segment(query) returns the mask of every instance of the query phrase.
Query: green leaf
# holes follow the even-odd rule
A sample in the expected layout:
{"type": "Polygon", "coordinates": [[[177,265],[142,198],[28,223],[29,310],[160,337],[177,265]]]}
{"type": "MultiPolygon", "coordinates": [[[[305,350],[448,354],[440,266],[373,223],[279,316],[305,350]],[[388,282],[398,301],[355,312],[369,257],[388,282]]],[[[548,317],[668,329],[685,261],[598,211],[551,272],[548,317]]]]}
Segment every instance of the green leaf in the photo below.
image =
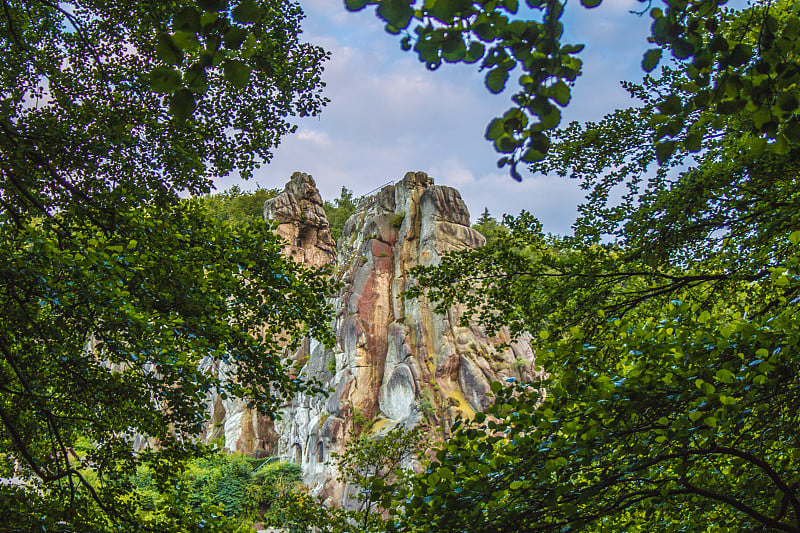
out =
{"type": "Polygon", "coordinates": [[[777,99],[778,107],[783,111],[787,112],[791,112],[798,108],[798,100],[796,90],[786,90],[788,91],[783,91],[779,94],[777,99]]]}
{"type": "Polygon", "coordinates": [[[484,44],[476,41],[471,42],[464,60],[467,63],[473,63],[478,61],[483,57],[485,52],[485,48],[484,44]]]}
{"type": "Polygon", "coordinates": [[[548,94],[556,100],[561,106],[565,106],[569,103],[570,99],[570,90],[567,84],[562,81],[558,81],[557,83],[548,89],[548,94]]]}
{"type": "Polygon", "coordinates": [[[496,67],[487,74],[485,80],[485,85],[490,92],[497,94],[503,91],[509,76],[509,70],[502,67],[496,67]]]}
{"type": "Polygon", "coordinates": [[[581,0],[581,3],[584,7],[589,8],[594,8],[600,5],[602,1],[603,0],[581,0]]]}
{"type": "Polygon", "coordinates": [[[183,52],[173,41],[170,35],[165,33],[160,33],[157,38],[156,49],[156,55],[164,62],[171,65],[179,65],[183,60],[184,56],[183,52]]]}
{"type": "Polygon", "coordinates": [[[379,17],[386,21],[388,25],[398,30],[402,30],[408,26],[414,14],[414,11],[411,5],[411,0],[382,0],[378,6],[377,12],[379,17]]]}
{"type": "MultiPolygon", "coordinates": [[[[550,138],[546,134],[541,132],[533,133],[529,138],[529,143],[532,149],[537,151],[543,154],[546,154],[549,148],[550,144],[550,138]]],[[[525,162],[531,162],[530,160],[525,162]]]]}
{"type": "Polygon", "coordinates": [[[557,108],[553,106],[549,111],[544,114],[540,115],[541,121],[540,125],[543,129],[548,130],[555,129],[560,123],[561,115],[561,111],[557,108]]]}
{"type": "Polygon", "coordinates": [[[467,52],[465,45],[459,33],[454,33],[444,40],[441,45],[442,57],[446,62],[458,62],[465,59],[467,52]]]}
{"type": "Polygon", "coordinates": [[[663,165],[668,162],[672,155],[675,149],[675,142],[671,141],[663,141],[656,144],[656,154],[658,162],[663,165]]]}
{"type": "Polygon", "coordinates": [[[512,137],[508,135],[503,135],[494,142],[497,151],[504,153],[510,153],[514,152],[520,143],[512,137]]]}
{"type": "Polygon", "coordinates": [[[191,117],[196,108],[195,95],[190,89],[181,89],[172,95],[170,102],[170,110],[175,117],[180,120],[186,120],[191,117]]]}
{"type": "Polygon", "coordinates": [[[522,155],[522,161],[528,163],[532,163],[543,160],[546,156],[546,154],[534,148],[530,148],[522,155]]]}
{"type": "Polygon", "coordinates": [[[472,31],[482,40],[486,42],[492,42],[497,36],[497,30],[493,24],[486,22],[477,23],[472,27],[472,31]]]}
{"type": "Polygon", "coordinates": [[[735,375],[731,372],[725,369],[721,369],[716,372],[715,376],[720,382],[725,383],[731,383],[735,380],[735,375]]]}
{"type": "Polygon", "coordinates": [[[448,0],[446,1],[438,0],[432,2],[428,1],[426,2],[424,7],[428,12],[429,15],[445,23],[450,23],[455,15],[458,13],[468,13],[471,7],[471,0],[448,0]]]}
{"type": "Polygon", "coordinates": [[[727,39],[722,35],[718,35],[711,40],[708,47],[711,52],[715,53],[722,52],[726,52],[729,48],[729,43],[727,39]]]}
{"type": "Polygon", "coordinates": [[[232,11],[232,17],[234,21],[244,24],[258,23],[264,17],[265,13],[263,9],[252,0],[242,0],[232,11]]]}
{"type": "Polygon", "coordinates": [[[642,62],[642,69],[647,72],[651,72],[658,64],[662,55],[662,49],[658,48],[649,50],[645,53],[642,62]]]}
{"type": "Polygon", "coordinates": [[[793,40],[800,36],[800,19],[797,15],[791,14],[786,18],[783,28],[782,32],[782,36],[788,39],[793,40]]]}
{"type": "Polygon", "coordinates": [[[192,7],[185,7],[176,14],[173,19],[173,31],[183,31],[193,33],[199,32],[201,27],[200,20],[200,15],[196,8],[192,7]]]}
{"type": "Polygon", "coordinates": [[[518,4],[518,0],[501,0],[503,5],[510,13],[515,14],[517,13],[519,5],[518,4]]]}
{"type": "Polygon", "coordinates": [[[503,119],[495,118],[490,123],[488,127],[485,135],[488,140],[495,140],[502,136],[505,132],[504,123],[503,119]]]}
{"type": "Polygon", "coordinates": [[[245,62],[238,60],[227,60],[224,64],[223,69],[225,77],[231,84],[240,89],[246,87],[248,83],[251,70],[250,66],[245,62]]]}
{"type": "Polygon", "coordinates": [[[675,57],[682,60],[686,59],[694,54],[694,46],[689,42],[683,39],[677,39],[672,42],[672,52],[675,57]]]}
{"type": "Polygon", "coordinates": [[[687,151],[692,152],[697,152],[701,149],[702,137],[701,133],[691,133],[686,136],[684,143],[684,147],[687,151]]]}
{"type": "Polygon", "coordinates": [[[739,66],[749,61],[752,56],[752,48],[748,45],[744,43],[736,44],[730,53],[727,58],[728,63],[733,66],[739,66]]]}
{"type": "Polygon", "coordinates": [[[179,88],[181,84],[181,73],[174,68],[166,67],[158,67],[152,71],[151,76],[150,88],[154,91],[159,92],[172,92],[179,88]]]}
{"type": "Polygon", "coordinates": [[[214,11],[218,12],[224,10],[227,4],[227,0],[198,0],[198,4],[203,10],[208,11],[214,11]]]}
{"type": "Polygon", "coordinates": [[[772,114],[769,107],[764,106],[757,109],[752,115],[753,122],[756,128],[761,129],[764,125],[772,120],[772,114]]]}
{"type": "Polygon", "coordinates": [[[226,48],[236,50],[238,50],[247,37],[249,32],[244,28],[237,26],[232,26],[224,33],[224,41],[226,48]]]}
{"type": "Polygon", "coordinates": [[[347,10],[352,11],[359,11],[365,8],[369,4],[374,3],[369,0],[345,0],[345,6],[347,10]]]}
{"type": "Polygon", "coordinates": [[[682,104],[681,100],[677,95],[671,94],[658,105],[658,107],[662,114],[667,115],[674,115],[679,113],[682,109],[682,104]]]}

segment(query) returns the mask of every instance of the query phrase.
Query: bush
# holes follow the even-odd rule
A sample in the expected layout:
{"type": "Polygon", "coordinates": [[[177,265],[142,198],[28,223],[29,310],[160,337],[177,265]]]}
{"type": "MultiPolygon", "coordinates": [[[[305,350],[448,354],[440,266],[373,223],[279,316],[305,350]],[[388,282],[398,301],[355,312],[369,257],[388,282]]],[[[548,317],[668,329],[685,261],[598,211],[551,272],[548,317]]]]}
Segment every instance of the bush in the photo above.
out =
{"type": "Polygon", "coordinates": [[[398,213],[393,216],[391,220],[391,224],[392,226],[397,228],[401,227],[405,217],[405,213],[398,213]]]}
{"type": "Polygon", "coordinates": [[[181,491],[180,499],[196,513],[218,505],[226,517],[238,520],[243,524],[248,524],[268,513],[276,514],[282,511],[276,503],[299,487],[302,472],[298,464],[273,462],[266,465],[264,459],[256,460],[239,455],[229,455],[221,452],[190,462],[182,475],[176,476],[175,485],[164,493],[160,493],[154,482],[149,468],[140,467],[130,479],[136,491],[143,517],[147,518],[163,513],[161,507],[176,497],[168,492],[175,490],[181,491]]]}

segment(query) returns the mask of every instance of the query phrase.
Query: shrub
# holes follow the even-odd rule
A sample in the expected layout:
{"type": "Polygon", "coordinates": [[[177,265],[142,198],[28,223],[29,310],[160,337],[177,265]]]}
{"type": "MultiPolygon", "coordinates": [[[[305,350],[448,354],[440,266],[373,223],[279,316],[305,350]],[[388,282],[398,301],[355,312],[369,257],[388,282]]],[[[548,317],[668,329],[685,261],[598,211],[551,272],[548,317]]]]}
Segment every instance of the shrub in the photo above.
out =
{"type": "Polygon", "coordinates": [[[391,220],[391,224],[392,226],[397,228],[401,227],[405,217],[405,213],[398,213],[393,216],[391,220]]]}

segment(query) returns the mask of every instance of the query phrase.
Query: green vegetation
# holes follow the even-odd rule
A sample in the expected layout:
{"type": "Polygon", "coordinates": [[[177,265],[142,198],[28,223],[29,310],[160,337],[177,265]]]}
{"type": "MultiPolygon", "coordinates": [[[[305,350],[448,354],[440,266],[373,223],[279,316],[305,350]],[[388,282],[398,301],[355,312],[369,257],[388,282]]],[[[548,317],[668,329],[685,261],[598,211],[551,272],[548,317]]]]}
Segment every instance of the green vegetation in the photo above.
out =
{"type": "Polygon", "coordinates": [[[485,208],[481,216],[471,227],[481,233],[486,239],[486,245],[491,245],[502,235],[506,235],[508,232],[508,228],[499,222],[489,214],[488,208],[485,208]]]}
{"type": "Polygon", "coordinates": [[[209,216],[221,222],[233,224],[250,224],[263,219],[263,206],[266,200],[273,198],[281,191],[277,189],[266,189],[259,187],[253,191],[243,191],[235,185],[229,189],[220,193],[208,194],[198,198],[199,203],[204,207],[209,216]]]}
{"type": "Polygon", "coordinates": [[[360,198],[354,198],[352,192],[343,186],[341,190],[340,197],[331,202],[325,201],[323,206],[330,226],[330,233],[334,240],[338,241],[341,236],[346,221],[355,211],[360,198]]]}
{"type": "MultiPolygon", "coordinates": [[[[470,422],[461,423],[403,495],[404,509],[398,512],[398,531],[797,531],[800,526],[800,306],[800,166],[800,144],[792,131],[795,108],[760,82],[771,78],[777,63],[782,76],[798,79],[797,63],[785,64],[774,55],[776,43],[800,28],[795,5],[766,4],[713,16],[715,3],[700,2],[707,23],[686,30],[687,39],[697,30],[703,41],[691,44],[695,64],[627,88],[640,105],[612,113],[599,123],[575,124],[551,134],[554,141],[546,158],[532,168],[580,179],[588,194],[572,237],[545,237],[537,220],[527,213],[506,221],[509,231],[485,248],[450,254],[438,268],[416,269],[421,288],[444,309],[456,302],[466,305],[465,321],[478,319],[492,330],[504,326],[534,334],[537,362],[548,376],[540,383],[492,384],[496,404],[470,422]],[[701,78],[720,64],[707,65],[706,43],[714,42],[712,60],[722,59],[729,89],[699,89],[701,78]],[[764,131],[759,112],[769,104],[772,131],[764,131]],[[686,130],[671,123],[687,109],[686,130]],[[749,90],[762,86],[758,102],[749,90]],[[664,133],[674,139],[665,152],[664,133]]],[[[656,15],[656,38],[673,17],[656,15]]]]}
{"type": "Polygon", "coordinates": [[[406,431],[402,428],[395,428],[380,436],[352,436],[341,455],[334,455],[341,480],[347,484],[352,498],[358,502],[358,506],[352,510],[326,508],[310,495],[299,492],[289,493],[280,506],[287,511],[286,523],[290,523],[292,531],[303,532],[317,531],[328,532],[362,531],[385,532],[394,530],[396,524],[386,520],[389,510],[396,506],[401,490],[412,471],[407,468],[410,460],[420,460],[430,441],[417,429],[406,431]]]}
{"type": "MultiPolygon", "coordinates": [[[[444,62],[481,62],[488,90],[500,93],[515,67],[522,71],[513,107],[485,131],[516,179],[518,164],[579,179],[589,193],[572,237],[547,237],[530,214],[507,220],[486,248],[447,255],[439,268],[417,269],[420,286],[443,310],[457,301],[489,328],[534,333],[542,383],[492,384],[497,403],[471,421],[461,421],[416,477],[398,468],[424,443],[418,434],[390,433],[384,438],[355,439],[340,463],[343,479],[360,488],[360,510],[326,511],[282,477],[274,521],[298,530],[425,531],[798,531],[800,527],[800,217],[800,63],[800,19],[795,3],[758,1],[740,10],[722,10],[722,0],[674,1],[666,8],[647,5],[653,24],[643,68],[653,72],[665,50],[673,55],[672,68],[627,89],[639,104],[593,123],[556,130],[581,66],[578,45],[561,44],[564,1],[526,1],[542,21],[517,20],[518,1],[345,0],[349,10],[377,4],[377,14],[432,69],[444,62]]],[[[265,224],[220,224],[200,202],[179,199],[208,193],[212,179],[235,172],[247,177],[291,128],[290,117],[319,112],[323,50],[299,42],[300,8],[287,0],[142,2],[6,0],[0,13],[4,64],[0,70],[0,266],[0,477],[23,476],[28,486],[0,485],[0,517],[18,531],[234,531],[243,527],[237,513],[273,505],[272,484],[255,482],[239,458],[194,460],[205,451],[190,443],[203,421],[208,392],[245,398],[267,415],[294,393],[321,393],[316,384],[298,382],[277,355],[308,334],[329,343],[326,278],[283,258],[280,243],[265,224]],[[209,358],[227,361],[239,374],[225,383],[199,364],[209,358]],[[129,437],[137,433],[159,440],[159,448],[134,454],[129,437]]],[[[345,188],[334,204],[337,235],[356,203],[345,188]]]]}
{"type": "MultiPolygon", "coordinates": [[[[677,149],[697,153],[705,148],[705,139],[731,133],[724,118],[744,111],[751,119],[740,122],[737,136],[772,140],[783,151],[800,141],[800,105],[796,85],[800,67],[794,59],[800,51],[798,21],[794,3],[756,0],[738,16],[727,9],[727,0],[682,0],[665,3],[643,3],[641,14],[648,13],[653,22],[648,40],[654,46],[642,58],[642,68],[651,73],[665,56],[684,73],[683,95],[667,92],[654,96],[659,112],[653,130],[658,161],[664,164],[677,149]]],[[[564,25],[565,0],[524,0],[530,11],[521,15],[519,0],[485,1],[443,0],[345,0],[348,9],[356,11],[375,4],[375,11],[391,35],[400,35],[402,49],[413,50],[429,70],[437,69],[443,62],[475,64],[485,73],[485,87],[494,94],[502,92],[513,78],[518,84],[510,109],[489,123],[485,136],[502,156],[497,165],[509,167],[512,178],[521,179],[517,166],[544,160],[561,119],[561,109],[570,103],[573,83],[581,73],[583,44],[562,42],[565,35],[580,35],[564,25]],[[521,17],[530,14],[535,18],[526,20],[521,17]]],[[[583,7],[603,9],[602,0],[580,0],[583,7]]],[[[589,18],[600,16],[589,10],[580,15],[589,18]]]]}
{"type": "Polygon", "coordinates": [[[174,473],[170,484],[159,487],[154,481],[151,469],[140,465],[132,481],[141,509],[139,519],[142,524],[157,527],[175,495],[181,496],[187,509],[198,518],[211,509],[221,516],[228,526],[248,532],[254,522],[268,521],[284,525],[282,517],[286,512],[279,505],[289,494],[300,490],[301,468],[292,463],[269,462],[254,471],[249,460],[243,456],[218,453],[208,457],[196,459],[188,463],[183,471],[174,473]]]}
{"type": "Polygon", "coordinates": [[[0,80],[0,309],[0,478],[21,477],[30,485],[0,485],[0,525],[22,531],[106,532],[143,530],[130,475],[146,464],[162,498],[158,531],[228,530],[223,515],[208,507],[195,514],[171,478],[200,450],[189,443],[204,421],[207,393],[246,398],[250,405],[268,414],[295,392],[318,388],[290,379],[290,371],[278,355],[308,332],[329,343],[326,277],[283,258],[282,245],[265,224],[220,226],[198,203],[180,198],[208,194],[212,180],[234,173],[248,177],[292,127],[293,116],[317,114],[325,100],[320,96],[322,49],[299,42],[301,10],[289,1],[116,2],[75,0],[64,2],[6,0],[0,13],[3,59],[0,80]],[[221,359],[237,370],[236,378],[224,382],[201,361],[221,359]],[[131,437],[138,434],[158,440],[159,450],[133,453],[131,437]],[[249,332],[265,331],[262,341],[249,332]]]}
{"type": "Polygon", "coordinates": [[[376,421],[375,419],[369,417],[358,407],[353,407],[352,417],[353,431],[354,435],[364,435],[369,434],[376,421]]]}
{"type": "Polygon", "coordinates": [[[403,222],[405,218],[405,213],[400,213],[396,214],[392,217],[391,222],[392,227],[398,228],[401,227],[403,222]]]}

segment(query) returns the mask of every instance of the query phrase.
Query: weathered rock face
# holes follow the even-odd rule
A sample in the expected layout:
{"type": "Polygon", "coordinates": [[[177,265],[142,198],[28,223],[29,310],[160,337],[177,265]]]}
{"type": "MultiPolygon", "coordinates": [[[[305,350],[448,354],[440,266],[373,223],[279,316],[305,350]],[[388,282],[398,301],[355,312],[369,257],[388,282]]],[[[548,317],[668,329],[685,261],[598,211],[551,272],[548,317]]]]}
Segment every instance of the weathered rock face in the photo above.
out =
{"type": "Polygon", "coordinates": [[[334,262],[336,258],[336,244],[330,235],[328,222],[323,207],[323,202],[312,176],[295,171],[283,192],[265,203],[263,213],[265,220],[275,220],[278,224],[277,232],[286,240],[286,253],[298,261],[310,266],[320,267],[334,262]]]}
{"type": "Polygon", "coordinates": [[[256,433],[263,450],[269,434],[281,458],[300,463],[311,489],[334,504],[343,502],[343,488],[334,481],[335,469],[326,463],[332,452],[340,452],[353,431],[381,433],[399,425],[409,427],[424,424],[443,437],[457,414],[470,415],[488,405],[489,382],[513,378],[533,380],[533,354],[527,341],[500,352],[493,347],[503,339],[488,337],[480,327],[459,327],[460,310],[456,308],[441,316],[426,299],[403,299],[400,294],[414,282],[408,271],[415,265],[435,265],[446,251],[483,246],[485,239],[469,226],[469,213],[457,190],[435,184],[425,173],[407,173],[401,181],[362,201],[356,213],[347,221],[335,255],[318,192],[311,177],[296,172],[282,194],[265,204],[264,215],[279,222],[278,231],[287,238],[287,253],[313,266],[334,263],[334,274],[344,285],[332,302],[337,313],[333,324],[338,343],[330,350],[311,339],[308,345],[308,360],[301,374],[325,381],[333,392],[327,397],[298,396],[273,428],[261,427],[256,416],[228,432],[231,409],[223,405],[225,416],[216,423],[224,428],[226,447],[251,451],[228,443],[247,441],[246,432],[256,433]]]}
{"type": "MultiPolygon", "coordinates": [[[[323,209],[323,202],[311,176],[298,172],[293,174],[284,191],[264,204],[264,218],[278,222],[277,231],[286,241],[285,253],[298,261],[311,266],[320,267],[333,263],[336,259],[335,243],[329,233],[329,225],[323,209]]],[[[246,402],[233,398],[224,399],[213,394],[208,400],[208,423],[200,439],[207,444],[219,444],[229,451],[244,452],[258,457],[274,454],[279,438],[272,420],[247,407],[246,402]]],[[[223,363],[209,362],[210,370],[219,374],[224,380],[227,369],[223,363]]],[[[310,342],[305,342],[302,352],[308,353],[310,342]]],[[[302,357],[305,353],[298,353],[294,357],[302,357]]]]}

